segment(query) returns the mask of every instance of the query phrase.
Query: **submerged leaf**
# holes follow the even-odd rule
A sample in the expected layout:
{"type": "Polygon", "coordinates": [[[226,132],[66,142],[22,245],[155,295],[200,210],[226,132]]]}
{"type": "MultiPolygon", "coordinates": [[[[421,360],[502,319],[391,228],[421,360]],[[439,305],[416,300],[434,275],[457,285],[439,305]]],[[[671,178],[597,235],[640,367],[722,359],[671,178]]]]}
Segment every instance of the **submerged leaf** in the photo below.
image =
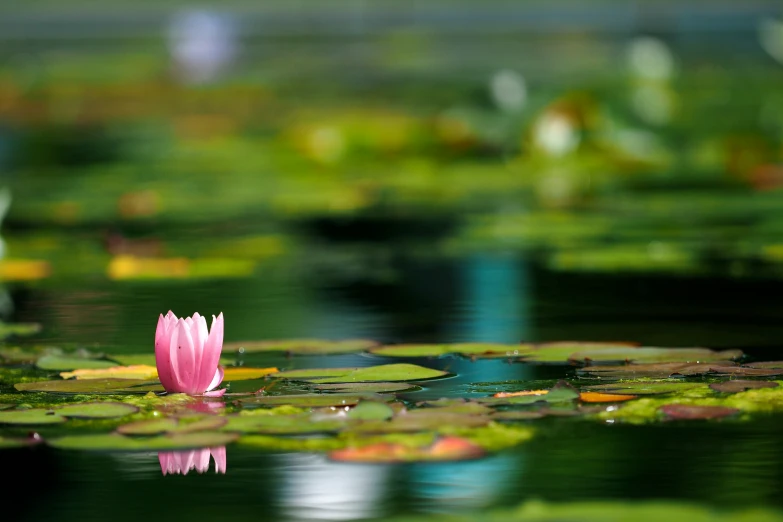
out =
{"type": "Polygon", "coordinates": [[[138,412],[139,408],[125,403],[109,402],[94,402],[90,403],[71,404],[55,409],[56,413],[66,417],[89,418],[112,418],[124,416],[138,412]]]}
{"type": "Polygon", "coordinates": [[[315,383],[377,382],[414,381],[426,380],[445,376],[449,373],[412,364],[401,363],[387,365],[353,368],[336,368],[293,370],[274,374],[271,377],[295,380],[305,380],[315,383]]]}
{"type": "Polygon", "coordinates": [[[362,339],[354,339],[334,341],[330,340],[308,339],[291,339],[289,340],[251,341],[246,341],[227,343],[223,346],[225,351],[236,351],[240,353],[273,352],[284,352],[297,355],[314,354],[338,354],[359,352],[377,346],[378,342],[362,339]]]}
{"type": "Polygon", "coordinates": [[[659,409],[667,418],[681,420],[693,420],[721,418],[738,414],[741,410],[737,409],[719,406],[707,406],[676,404],[670,404],[659,407],[659,409]]]}
{"type": "Polygon", "coordinates": [[[4,411],[0,412],[0,424],[36,425],[57,424],[65,422],[67,419],[56,412],[52,410],[40,409],[31,409],[27,410],[20,410],[4,411]]]}
{"type": "Polygon", "coordinates": [[[55,439],[49,440],[48,444],[59,449],[106,451],[163,451],[223,446],[236,440],[240,435],[233,433],[201,431],[201,432],[140,438],[136,437],[128,437],[117,433],[67,436],[55,439]]]}

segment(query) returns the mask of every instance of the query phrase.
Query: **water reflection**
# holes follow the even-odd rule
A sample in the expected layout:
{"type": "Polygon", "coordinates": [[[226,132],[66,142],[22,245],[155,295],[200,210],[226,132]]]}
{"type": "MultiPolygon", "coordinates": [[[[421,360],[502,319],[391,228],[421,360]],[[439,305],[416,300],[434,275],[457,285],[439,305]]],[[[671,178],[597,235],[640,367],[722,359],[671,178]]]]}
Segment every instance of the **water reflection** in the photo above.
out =
{"type": "Polygon", "coordinates": [[[345,520],[368,519],[382,515],[381,508],[382,497],[389,488],[389,478],[390,468],[386,466],[375,466],[344,464],[329,462],[323,455],[305,454],[281,455],[282,490],[280,494],[281,508],[289,518],[297,520],[345,520]]]}
{"type": "Polygon", "coordinates": [[[171,452],[160,452],[158,456],[162,472],[164,476],[168,474],[178,474],[187,475],[190,470],[195,470],[200,474],[206,473],[209,469],[210,465],[210,458],[214,459],[216,473],[226,474],[226,447],[218,447],[216,448],[207,448],[195,450],[171,452]]]}

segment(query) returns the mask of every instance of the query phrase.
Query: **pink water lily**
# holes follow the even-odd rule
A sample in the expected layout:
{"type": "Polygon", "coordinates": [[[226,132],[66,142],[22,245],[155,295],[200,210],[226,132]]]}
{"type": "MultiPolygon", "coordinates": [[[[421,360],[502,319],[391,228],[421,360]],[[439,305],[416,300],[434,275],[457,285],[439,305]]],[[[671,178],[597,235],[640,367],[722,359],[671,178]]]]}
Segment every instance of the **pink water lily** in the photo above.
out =
{"type": "Polygon", "coordinates": [[[206,473],[209,469],[211,456],[214,460],[215,464],[215,473],[226,474],[226,447],[217,447],[186,451],[168,452],[162,452],[158,455],[161,468],[163,475],[172,474],[178,474],[187,475],[188,472],[194,469],[199,473],[206,473]]]}
{"type": "Polygon", "coordinates": [[[225,389],[214,391],[222,382],[224,374],[223,369],[218,365],[223,343],[224,323],[222,312],[216,319],[213,315],[211,330],[208,332],[205,318],[197,313],[187,318],[178,318],[170,310],[166,316],[160,315],[157,326],[155,341],[156,364],[159,378],[164,388],[171,393],[186,393],[192,395],[220,396],[225,393],[225,389]]]}

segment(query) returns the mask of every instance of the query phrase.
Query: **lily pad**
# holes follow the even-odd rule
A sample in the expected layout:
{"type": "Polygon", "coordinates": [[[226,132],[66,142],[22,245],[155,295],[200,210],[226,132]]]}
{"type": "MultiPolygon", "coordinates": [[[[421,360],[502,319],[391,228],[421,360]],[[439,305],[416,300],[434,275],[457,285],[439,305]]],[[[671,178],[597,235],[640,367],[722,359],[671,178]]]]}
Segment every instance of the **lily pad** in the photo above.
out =
{"type": "Polygon", "coordinates": [[[337,340],[303,339],[292,339],[290,340],[248,341],[226,343],[223,349],[227,351],[235,351],[240,353],[275,352],[284,352],[297,355],[318,354],[339,354],[360,352],[374,347],[378,345],[376,341],[361,339],[337,340]]]}
{"type": "Polygon", "coordinates": [[[531,345],[513,345],[485,343],[458,343],[456,344],[415,344],[382,346],[369,350],[372,354],[390,357],[434,357],[452,354],[457,354],[467,356],[501,356],[516,357],[524,355],[535,348],[531,345]]]}
{"type": "Polygon", "coordinates": [[[347,417],[352,420],[388,420],[394,415],[394,411],[388,404],[372,401],[360,401],[357,405],[348,412],[347,417]]]}
{"type": "Polygon", "coordinates": [[[765,361],[763,362],[757,362],[744,364],[743,366],[760,369],[760,368],[771,369],[783,369],[783,361],[765,361]]]}
{"type": "Polygon", "coordinates": [[[704,406],[677,404],[669,404],[660,407],[659,409],[667,418],[681,420],[690,420],[713,419],[726,417],[735,415],[741,412],[739,409],[719,406],[704,406]]]}
{"type": "Polygon", "coordinates": [[[718,383],[713,383],[708,386],[715,391],[726,393],[734,393],[743,392],[750,389],[775,388],[779,386],[777,382],[742,380],[732,380],[718,383]]]}
{"type": "Polygon", "coordinates": [[[196,433],[194,432],[216,430],[226,425],[228,421],[226,417],[214,415],[197,417],[188,423],[185,419],[165,418],[155,419],[140,421],[124,425],[117,428],[117,432],[126,435],[152,435],[164,433],[177,434],[196,433]]]}
{"type": "Polygon", "coordinates": [[[145,394],[149,392],[160,392],[164,391],[163,387],[157,383],[143,380],[131,379],[88,379],[86,380],[61,380],[20,383],[15,384],[15,388],[20,391],[78,394],[100,394],[134,393],[145,394]]]}
{"type": "Polygon", "coordinates": [[[85,369],[79,369],[69,372],[63,372],[59,375],[64,379],[76,378],[77,380],[88,379],[106,379],[110,378],[119,379],[135,379],[149,381],[153,381],[158,379],[157,369],[155,366],[141,365],[134,365],[130,366],[114,366],[107,368],[85,369]]]}
{"type": "Polygon", "coordinates": [[[338,407],[354,406],[362,400],[370,400],[382,402],[394,400],[394,396],[386,396],[378,394],[297,394],[295,395],[280,395],[258,396],[240,399],[240,403],[244,406],[252,405],[266,407],[286,405],[305,408],[338,407]]]}
{"type": "Polygon", "coordinates": [[[469,401],[465,399],[457,399],[444,398],[433,401],[427,401],[419,404],[430,409],[424,410],[439,413],[445,412],[462,414],[483,415],[491,413],[493,410],[487,406],[474,401],[469,401]]]}
{"type": "Polygon", "coordinates": [[[52,410],[40,409],[30,409],[28,410],[20,410],[4,411],[0,412],[0,424],[29,425],[38,425],[57,424],[65,422],[67,419],[56,412],[52,410]]]}
{"type": "Polygon", "coordinates": [[[636,364],[613,366],[588,366],[577,370],[578,374],[609,379],[664,378],[683,376],[703,375],[709,373],[714,366],[732,366],[731,361],[722,361],[717,363],[711,362],[703,362],[687,363],[679,362],[636,364]]]}
{"type": "Polygon", "coordinates": [[[583,388],[588,391],[597,392],[608,394],[629,395],[650,395],[672,393],[680,392],[706,386],[699,383],[677,382],[629,382],[625,383],[613,383],[589,386],[583,388]]]}
{"type": "Polygon", "coordinates": [[[783,368],[778,368],[764,367],[764,368],[744,366],[715,366],[711,368],[713,374],[720,375],[742,376],[753,377],[768,377],[772,376],[783,375],[783,368]]]}
{"type": "Polygon", "coordinates": [[[12,404],[0,404],[0,411],[7,409],[13,408],[15,406],[12,404]]]}
{"type": "Polygon", "coordinates": [[[593,392],[581,392],[578,399],[583,402],[592,403],[618,402],[632,400],[638,397],[635,395],[627,395],[593,392]]]}
{"type": "Polygon", "coordinates": [[[394,383],[388,382],[362,382],[360,383],[318,384],[311,386],[315,389],[326,392],[349,393],[390,393],[421,390],[421,387],[409,383],[401,382],[394,383]]]}
{"type": "Polygon", "coordinates": [[[272,377],[296,380],[305,380],[315,383],[377,382],[418,381],[432,379],[448,375],[449,373],[412,364],[401,363],[395,364],[355,368],[338,368],[316,369],[295,370],[273,374],[272,377]]]}
{"type": "Polygon", "coordinates": [[[343,419],[318,419],[305,415],[283,416],[279,415],[247,416],[236,415],[228,417],[228,423],[221,429],[225,431],[245,433],[287,435],[302,434],[328,433],[337,432],[345,426],[343,419]]]}
{"type": "Polygon", "coordinates": [[[384,433],[438,431],[444,429],[450,429],[456,427],[473,427],[486,426],[491,420],[488,416],[453,413],[449,412],[439,412],[435,409],[418,409],[409,411],[396,415],[389,421],[370,420],[351,425],[349,432],[358,433],[384,433]]]}
{"type": "Polygon", "coordinates": [[[40,324],[36,323],[8,323],[0,322],[0,339],[6,339],[13,336],[29,336],[40,332],[42,328],[40,324]]]}
{"type": "Polygon", "coordinates": [[[505,404],[514,405],[520,405],[533,404],[539,402],[554,403],[572,401],[579,397],[579,392],[569,386],[562,386],[558,387],[554,387],[543,394],[540,393],[519,395],[511,393],[504,396],[496,396],[476,399],[481,403],[489,405],[501,405],[505,404]]]}
{"type": "Polygon", "coordinates": [[[238,439],[239,434],[234,433],[202,431],[201,432],[140,438],[136,437],[128,437],[117,433],[67,436],[55,439],[49,440],[48,444],[58,449],[102,451],[165,451],[224,446],[238,439]]]}
{"type": "Polygon", "coordinates": [[[640,347],[623,343],[594,343],[561,342],[537,345],[535,350],[523,358],[525,362],[554,363],[564,363],[627,362],[646,363],[669,362],[702,362],[735,360],[742,357],[743,353],[738,350],[715,351],[704,348],[674,348],[640,347]]]}
{"type": "Polygon", "coordinates": [[[503,411],[497,412],[491,415],[491,420],[504,421],[514,421],[533,420],[542,418],[546,416],[546,412],[542,411],[529,411],[511,410],[509,411],[503,411]]]}
{"type": "Polygon", "coordinates": [[[242,367],[226,367],[224,370],[224,382],[240,381],[245,380],[253,380],[278,372],[278,368],[274,367],[264,368],[242,367]]]}
{"type": "Polygon", "coordinates": [[[537,344],[524,358],[524,362],[553,363],[558,363],[563,364],[568,363],[572,354],[587,351],[594,353],[602,351],[609,351],[621,349],[626,350],[634,349],[636,345],[628,343],[616,342],[577,342],[563,341],[561,342],[556,342],[537,344]]]}
{"type": "Polygon", "coordinates": [[[351,447],[330,452],[328,457],[333,460],[347,462],[386,463],[399,462],[432,461],[448,461],[482,458],[486,452],[482,447],[468,440],[458,437],[449,436],[440,438],[431,445],[419,448],[397,443],[378,443],[357,448],[351,447]]]}
{"type": "Polygon", "coordinates": [[[116,366],[115,362],[106,360],[63,356],[51,355],[47,355],[38,359],[36,363],[37,367],[44,370],[59,371],[82,369],[101,369],[110,368],[116,366]]]}
{"type": "Polygon", "coordinates": [[[139,408],[128,404],[115,402],[93,402],[89,403],[71,404],[55,409],[56,413],[65,417],[86,418],[112,418],[126,416],[138,412],[139,408]]]}

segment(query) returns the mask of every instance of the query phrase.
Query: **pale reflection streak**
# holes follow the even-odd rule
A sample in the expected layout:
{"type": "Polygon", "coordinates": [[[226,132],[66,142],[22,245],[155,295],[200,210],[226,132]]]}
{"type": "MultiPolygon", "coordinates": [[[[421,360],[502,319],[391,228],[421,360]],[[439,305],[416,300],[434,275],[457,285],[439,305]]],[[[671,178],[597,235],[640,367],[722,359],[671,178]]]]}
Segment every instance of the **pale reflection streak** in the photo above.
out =
{"type": "Polygon", "coordinates": [[[296,520],[353,520],[377,517],[381,515],[381,499],[389,484],[389,466],[343,464],[330,462],[324,456],[309,454],[288,454],[280,456],[281,461],[282,489],[280,494],[282,510],[288,518],[296,520]]]}
{"type": "Polygon", "coordinates": [[[207,472],[210,467],[210,458],[214,459],[215,473],[226,474],[226,447],[218,447],[216,448],[207,448],[195,450],[170,452],[161,452],[158,454],[161,470],[164,476],[168,474],[178,474],[187,475],[189,471],[194,470],[198,473],[202,474],[207,472]]]}

